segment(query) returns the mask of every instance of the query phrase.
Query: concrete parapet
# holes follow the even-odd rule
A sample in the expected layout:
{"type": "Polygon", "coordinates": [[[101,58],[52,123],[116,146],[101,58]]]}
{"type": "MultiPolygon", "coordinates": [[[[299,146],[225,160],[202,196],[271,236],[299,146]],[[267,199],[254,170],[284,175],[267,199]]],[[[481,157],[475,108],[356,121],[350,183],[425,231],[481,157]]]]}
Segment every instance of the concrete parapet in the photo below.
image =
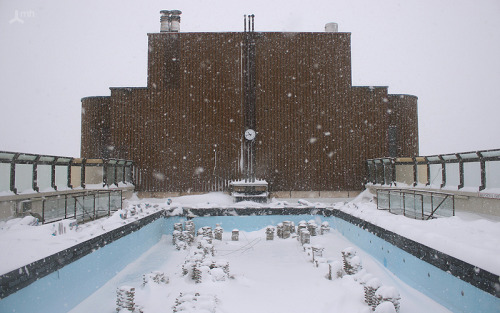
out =
{"type": "Polygon", "coordinates": [[[289,191],[275,191],[271,193],[270,194],[270,198],[291,198],[291,192],[289,191]]]}
{"type": "Polygon", "coordinates": [[[274,191],[270,193],[270,198],[351,198],[355,197],[361,193],[361,191],[337,191],[321,190],[319,191],[274,191]]]}
{"type": "Polygon", "coordinates": [[[351,191],[347,192],[349,193],[349,198],[354,198],[358,196],[360,194],[361,194],[362,191],[351,191]]]}
{"type": "Polygon", "coordinates": [[[319,191],[319,197],[322,198],[349,198],[349,191],[319,191]]]}
{"type": "Polygon", "coordinates": [[[291,191],[291,198],[319,198],[320,196],[320,192],[318,191],[291,191]]]}

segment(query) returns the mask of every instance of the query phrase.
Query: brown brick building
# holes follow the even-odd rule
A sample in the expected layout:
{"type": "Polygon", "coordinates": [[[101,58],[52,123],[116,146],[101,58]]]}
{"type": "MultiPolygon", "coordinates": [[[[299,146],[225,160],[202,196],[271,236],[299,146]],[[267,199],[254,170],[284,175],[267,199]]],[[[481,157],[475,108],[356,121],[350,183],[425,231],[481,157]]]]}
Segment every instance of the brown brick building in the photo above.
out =
{"type": "Polygon", "coordinates": [[[195,33],[161,32],[149,34],[148,83],[144,88],[111,88],[111,96],[83,98],[81,157],[89,158],[120,158],[134,160],[136,168],[136,189],[142,191],[156,191],[197,192],[226,190],[229,181],[243,178],[250,163],[257,179],[267,179],[270,191],[331,191],[362,190],[365,174],[365,159],[387,156],[418,156],[417,97],[409,95],[389,95],[387,87],[353,87],[351,81],[350,33],[329,32],[307,33],[255,32],[195,33]],[[257,134],[254,140],[245,139],[244,131],[253,128],[257,134]]]}

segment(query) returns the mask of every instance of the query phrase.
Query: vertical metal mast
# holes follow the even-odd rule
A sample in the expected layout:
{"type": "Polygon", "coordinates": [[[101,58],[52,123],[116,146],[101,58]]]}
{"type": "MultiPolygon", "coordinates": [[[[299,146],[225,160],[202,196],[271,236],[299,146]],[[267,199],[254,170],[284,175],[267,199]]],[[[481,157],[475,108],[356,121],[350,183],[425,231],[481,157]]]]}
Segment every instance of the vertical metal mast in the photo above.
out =
{"type": "MultiPolygon", "coordinates": [[[[247,16],[244,17],[244,25],[243,56],[243,103],[244,123],[245,131],[255,131],[256,123],[256,53],[254,27],[254,14],[248,16],[248,33],[247,30],[247,16]]],[[[255,182],[255,163],[256,165],[255,153],[256,147],[255,142],[255,138],[252,139],[244,138],[244,157],[243,157],[245,177],[245,182],[255,182]]]]}

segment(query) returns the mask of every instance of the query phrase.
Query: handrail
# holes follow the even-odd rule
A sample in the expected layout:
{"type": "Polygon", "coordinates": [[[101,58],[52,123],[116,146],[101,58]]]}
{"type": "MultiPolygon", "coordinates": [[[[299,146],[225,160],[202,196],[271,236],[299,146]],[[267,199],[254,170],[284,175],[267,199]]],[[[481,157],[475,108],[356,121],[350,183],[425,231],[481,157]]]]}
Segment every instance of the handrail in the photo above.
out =
{"type": "Polygon", "coordinates": [[[388,210],[395,215],[402,211],[402,215],[418,219],[427,220],[438,217],[439,215],[446,216],[455,216],[455,203],[453,194],[421,190],[403,189],[376,189],[377,195],[377,209],[382,210],[388,210]],[[413,199],[413,205],[409,205],[407,201],[407,195],[411,195],[413,199]],[[425,197],[430,197],[430,208],[428,211],[425,197]],[[443,199],[434,207],[434,199],[438,197],[443,199]],[[393,202],[392,196],[396,196],[399,205],[393,202]],[[384,203],[382,195],[387,195],[387,203],[384,203]],[[450,207],[444,207],[447,202],[451,201],[450,207]],[[417,207],[419,212],[417,214],[417,207]]]}
{"type": "Polygon", "coordinates": [[[112,212],[122,208],[122,190],[96,190],[94,191],[83,191],[78,193],[57,195],[32,198],[29,202],[38,204],[36,209],[31,209],[21,213],[30,214],[35,217],[39,218],[39,223],[45,224],[59,221],[65,219],[75,219],[80,222],[97,219],[103,216],[109,216],[112,212]],[[103,194],[107,195],[107,201],[103,202],[99,202],[99,205],[103,205],[107,208],[104,210],[96,210],[97,202],[96,197],[103,194]],[[91,206],[86,205],[85,197],[93,197],[94,199],[91,206]],[[113,197],[119,199],[119,202],[112,201],[113,197]],[[104,215],[99,214],[104,211],[108,213],[104,215]],[[49,208],[48,208],[50,203],[54,204],[49,208]],[[68,201],[68,199],[73,199],[73,201],[68,201]],[[81,214],[77,213],[81,210],[81,214]]]}
{"type": "Polygon", "coordinates": [[[437,189],[450,188],[460,191],[466,190],[479,192],[479,197],[486,188],[496,189],[500,188],[500,180],[496,178],[500,175],[500,149],[485,150],[446,154],[441,155],[389,158],[382,158],[370,159],[366,160],[367,168],[366,182],[375,185],[382,185],[399,186],[404,185],[416,187],[416,186],[423,185],[437,189]]]}
{"type": "Polygon", "coordinates": [[[8,195],[29,194],[34,194],[43,192],[47,190],[56,191],[60,188],[69,189],[74,189],[80,187],[85,189],[108,188],[111,186],[116,186],[120,183],[134,185],[134,164],[132,160],[118,159],[92,159],[23,153],[4,151],[0,151],[0,194],[8,195]],[[109,170],[114,174],[109,177],[107,176],[109,170]]]}

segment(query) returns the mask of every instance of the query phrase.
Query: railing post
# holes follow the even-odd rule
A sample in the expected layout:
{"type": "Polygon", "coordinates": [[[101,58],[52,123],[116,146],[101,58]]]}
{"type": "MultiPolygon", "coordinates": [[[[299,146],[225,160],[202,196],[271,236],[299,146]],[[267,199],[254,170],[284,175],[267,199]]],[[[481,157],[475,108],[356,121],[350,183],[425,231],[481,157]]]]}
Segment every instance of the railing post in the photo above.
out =
{"type": "Polygon", "coordinates": [[[486,183],[487,185],[486,176],[485,161],[483,156],[481,152],[480,153],[479,151],[475,153],[478,155],[480,164],[481,181],[481,185],[479,187],[479,191],[486,189],[486,183]]]}
{"type": "Polygon", "coordinates": [[[45,218],[45,199],[42,199],[42,219],[41,223],[44,224],[45,218]]]}
{"type": "Polygon", "coordinates": [[[15,194],[17,194],[17,189],[15,186],[15,175],[16,161],[18,158],[20,154],[21,153],[16,153],[12,159],[11,161],[10,174],[10,191],[14,193],[15,194]]]}
{"type": "Polygon", "coordinates": [[[56,166],[57,160],[60,158],[56,157],[55,157],[51,164],[51,186],[56,192],[57,190],[57,186],[55,181],[56,173],[56,166]]]}
{"type": "Polygon", "coordinates": [[[108,165],[109,159],[105,159],[107,160],[103,160],[103,187],[108,186],[109,186],[108,183],[107,171],[109,164],[108,165]]]}
{"type": "Polygon", "coordinates": [[[371,171],[371,167],[372,169],[373,165],[372,160],[367,160],[365,164],[366,164],[366,173],[365,182],[367,183],[371,183],[373,184],[372,174],[371,171]],[[370,162],[372,165],[372,166],[370,166],[370,162]]]}
{"type": "Polygon", "coordinates": [[[113,164],[114,176],[113,174],[114,178],[114,183],[117,187],[118,186],[117,179],[117,168],[118,162],[116,162],[113,164]]]}
{"type": "Polygon", "coordinates": [[[38,163],[40,159],[41,155],[37,155],[33,163],[32,182],[32,189],[37,192],[39,191],[39,189],[37,179],[38,175],[37,174],[38,167],[38,163]]]}
{"type": "Polygon", "coordinates": [[[424,157],[425,162],[426,166],[427,178],[426,186],[429,186],[430,184],[430,178],[431,180],[430,176],[431,176],[430,170],[430,166],[428,157],[424,157]]]}
{"type": "Polygon", "coordinates": [[[417,161],[416,157],[412,157],[413,163],[413,181],[414,179],[413,187],[417,186],[418,182],[418,174],[417,161]]]}
{"type": "Polygon", "coordinates": [[[391,158],[391,166],[392,171],[391,176],[391,186],[396,185],[396,162],[395,158],[391,158]]]}
{"type": "Polygon", "coordinates": [[[423,194],[420,195],[421,205],[421,219],[424,220],[424,198],[423,194]]]}
{"type": "Polygon", "coordinates": [[[441,163],[442,171],[442,182],[440,188],[442,188],[446,186],[446,163],[442,155],[438,155],[438,157],[441,163]]]}
{"type": "Polygon", "coordinates": [[[67,187],[71,189],[73,189],[73,186],[71,184],[71,175],[73,160],[75,159],[71,158],[68,164],[67,181],[67,187]]]}
{"type": "Polygon", "coordinates": [[[68,203],[67,199],[68,195],[66,194],[64,195],[65,207],[65,220],[67,217],[68,203]]]}
{"type": "Polygon", "coordinates": [[[83,189],[85,189],[85,180],[86,164],[86,160],[87,159],[83,158],[81,160],[81,180],[80,184],[83,189]]]}
{"type": "Polygon", "coordinates": [[[464,186],[464,166],[462,156],[461,158],[460,154],[455,154],[456,158],[457,156],[459,167],[459,178],[460,182],[458,186],[458,189],[462,189],[464,186]]]}

